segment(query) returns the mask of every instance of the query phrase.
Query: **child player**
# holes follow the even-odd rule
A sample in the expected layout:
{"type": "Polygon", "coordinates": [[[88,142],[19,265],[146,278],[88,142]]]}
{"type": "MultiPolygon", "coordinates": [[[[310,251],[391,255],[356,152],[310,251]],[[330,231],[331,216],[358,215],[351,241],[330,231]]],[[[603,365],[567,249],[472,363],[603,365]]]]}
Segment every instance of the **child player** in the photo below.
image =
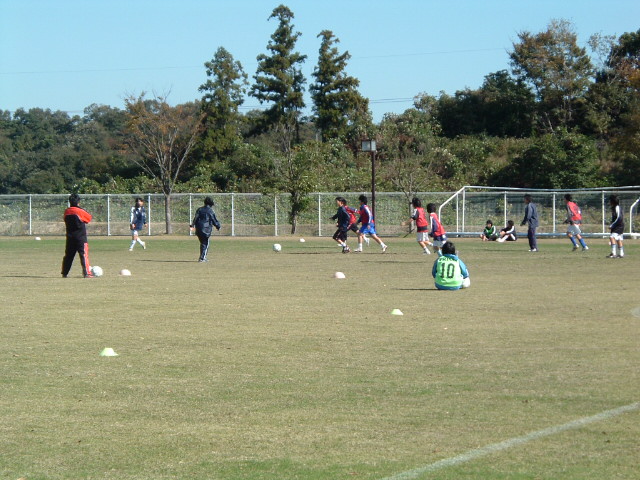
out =
{"type": "Polygon", "coordinates": [[[569,224],[567,232],[567,235],[570,239],[573,245],[573,251],[577,251],[578,247],[576,240],[576,237],[581,245],[583,251],[587,251],[588,247],[585,242],[581,234],[580,224],[582,223],[582,217],[580,208],[576,203],[572,201],[572,195],[567,193],[564,197],[567,211],[567,217],[564,221],[564,223],[569,224]]]}
{"type": "Polygon", "coordinates": [[[88,248],[86,226],[92,219],[92,215],[82,208],[80,208],[80,197],[76,194],[71,194],[68,200],[69,206],[64,213],[64,219],[66,230],[66,238],[65,253],[63,258],[61,274],[63,278],[67,278],[71,268],[76,253],[79,255],[84,278],[93,278],[88,255],[88,248]]]}
{"type": "Polygon", "coordinates": [[[422,248],[424,254],[431,254],[431,251],[427,247],[428,245],[432,245],[428,237],[428,227],[429,225],[420,199],[415,196],[412,200],[411,205],[414,210],[412,215],[408,221],[402,222],[402,226],[410,224],[413,221],[415,221],[417,230],[417,241],[422,248]]]}
{"type": "Polygon", "coordinates": [[[337,221],[337,229],[332,238],[342,247],[342,253],[349,253],[350,249],[346,243],[348,231],[351,223],[350,216],[345,207],[347,202],[343,197],[336,197],[337,213],[330,218],[337,221]]]}
{"type": "Polygon", "coordinates": [[[136,243],[139,243],[143,249],[146,249],[146,243],[139,239],[139,232],[143,230],[144,226],[147,224],[146,217],[146,212],[142,198],[138,197],[135,201],[135,205],[131,208],[130,219],[130,227],[132,236],[132,240],[130,246],[129,251],[132,251],[136,243]]]}
{"type": "Polygon", "coordinates": [[[469,272],[464,262],[457,257],[455,246],[452,242],[446,241],[442,246],[442,253],[434,263],[432,269],[432,275],[435,280],[435,285],[438,290],[458,290],[462,288],[468,288],[470,285],[469,272]]]}
{"type": "Polygon", "coordinates": [[[438,255],[441,255],[441,248],[447,240],[446,232],[444,228],[441,224],[436,211],[436,205],[433,203],[429,203],[427,206],[427,211],[429,215],[430,219],[430,230],[429,234],[433,239],[433,243],[434,249],[438,255]]]}
{"type": "Polygon", "coordinates": [[[194,228],[200,243],[200,250],[199,263],[207,262],[207,255],[210,242],[210,238],[214,226],[219,232],[221,225],[213,209],[214,203],[210,197],[206,197],[204,200],[204,205],[197,209],[193,220],[189,227],[193,230],[194,228]]]}
{"type": "Polygon", "coordinates": [[[623,242],[624,228],[625,226],[623,212],[620,206],[618,196],[612,195],[609,199],[612,211],[612,222],[610,226],[610,239],[611,253],[607,258],[623,258],[624,256],[623,242]],[[616,255],[616,248],[618,249],[618,253],[616,255]]]}
{"type": "Polygon", "coordinates": [[[492,220],[487,220],[486,225],[483,231],[480,235],[481,241],[493,241],[497,240],[498,236],[497,229],[493,224],[492,220]]]}
{"type": "Polygon", "coordinates": [[[380,245],[383,253],[387,250],[387,246],[377,235],[373,216],[371,211],[367,204],[368,198],[364,195],[359,195],[360,209],[358,210],[359,216],[359,222],[361,226],[358,232],[358,247],[354,252],[362,252],[362,244],[363,240],[367,234],[380,245]]]}
{"type": "Polygon", "coordinates": [[[514,223],[512,220],[508,220],[506,226],[500,230],[499,234],[500,238],[497,241],[501,243],[508,241],[517,241],[517,236],[514,223]]]}

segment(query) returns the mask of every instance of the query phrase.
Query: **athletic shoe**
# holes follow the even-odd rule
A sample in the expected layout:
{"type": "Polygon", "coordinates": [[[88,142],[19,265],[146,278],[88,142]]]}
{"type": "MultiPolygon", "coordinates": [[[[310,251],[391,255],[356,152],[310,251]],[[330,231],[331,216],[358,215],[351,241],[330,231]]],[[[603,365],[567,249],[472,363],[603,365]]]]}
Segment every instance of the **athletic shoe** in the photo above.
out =
{"type": "Polygon", "coordinates": [[[428,250],[424,250],[423,253],[425,255],[431,255],[431,251],[427,249],[428,250]]]}
{"type": "Polygon", "coordinates": [[[133,247],[129,248],[130,253],[132,250],[133,252],[133,247]]]}
{"type": "Polygon", "coordinates": [[[529,252],[538,252],[538,249],[536,248],[532,249],[530,249],[529,252]]]}
{"type": "Polygon", "coordinates": [[[363,250],[359,248],[358,248],[354,250],[354,253],[359,253],[363,252],[363,250]]]}
{"type": "Polygon", "coordinates": [[[576,245],[574,245],[572,249],[572,251],[576,251],[578,250],[578,246],[576,245]]]}
{"type": "Polygon", "coordinates": [[[350,248],[348,246],[344,246],[346,247],[343,247],[342,253],[344,254],[349,253],[351,252],[350,248]]]}
{"type": "Polygon", "coordinates": [[[364,238],[365,241],[367,245],[369,245],[370,241],[369,237],[365,235],[364,238]]]}
{"type": "Polygon", "coordinates": [[[87,274],[83,276],[85,277],[83,278],[97,278],[92,274],[87,274]]]}
{"type": "Polygon", "coordinates": [[[68,278],[68,276],[64,274],[62,274],[62,278],[68,278]]]}
{"type": "Polygon", "coordinates": [[[143,250],[146,250],[146,242],[142,242],[142,246],[143,250]]]}
{"type": "Polygon", "coordinates": [[[385,245],[381,247],[382,251],[382,253],[385,253],[388,247],[386,246],[388,245],[385,245]]]}
{"type": "Polygon", "coordinates": [[[589,247],[588,246],[584,246],[582,249],[583,253],[584,251],[588,251],[589,249],[589,247]]]}
{"type": "Polygon", "coordinates": [[[605,258],[618,258],[618,255],[616,255],[612,253],[612,254],[607,255],[605,258]]]}

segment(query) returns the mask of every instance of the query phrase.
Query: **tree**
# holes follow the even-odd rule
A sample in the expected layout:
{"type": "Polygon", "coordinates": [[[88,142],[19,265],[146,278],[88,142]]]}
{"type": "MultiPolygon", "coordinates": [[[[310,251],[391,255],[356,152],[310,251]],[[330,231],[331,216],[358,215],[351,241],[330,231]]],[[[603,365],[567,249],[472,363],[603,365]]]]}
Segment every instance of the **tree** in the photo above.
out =
{"type": "Polygon", "coordinates": [[[577,45],[577,37],[571,24],[564,20],[552,20],[546,30],[535,35],[525,31],[518,33],[519,42],[513,44],[513,50],[510,54],[511,64],[516,77],[532,87],[539,103],[539,120],[544,131],[552,132],[559,127],[572,128],[575,124],[574,113],[579,102],[584,96],[592,80],[593,67],[585,49],[577,45]]]}
{"type": "Polygon", "coordinates": [[[125,99],[127,114],[128,147],[139,155],[132,157],[133,161],[148,175],[157,182],[165,198],[166,234],[172,234],[171,213],[171,196],[179,174],[196,142],[201,126],[202,116],[197,115],[197,105],[180,105],[172,108],[167,102],[167,96],[156,96],[151,100],[145,100],[144,93],[137,97],[131,96],[125,99]]]}
{"type": "Polygon", "coordinates": [[[244,96],[248,82],[240,62],[234,60],[232,55],[223,47],[219,47],[211,61],[205,63],[208,81],[199,87],[199,91],[204,93],[201,107],[204,114],[204,127],[201,142],[201,149],[204,158],[210,161],[224,159],[234,151],[240,141],[240,130],[243,118],[238,109],[244,102],[244,96]]]}
{"type": "Polygon", "coordinates": [[[334,45],[340,41],[328,30],[323,30],[318,36],[321,40],[318,62],[312,75],[317,79],[310,87],[310,91],[313,102],[314,120],[316,128],[321,132],[322,142],[332,138],[346,139],[349,135],[349,131],[357,123],[359,112],[368,111],[368,100],[361,96],[357,89],[360,80],[346,74],[345,67],[351,55],[347,52],[340,54],[334,45]]]}
{"type": "Polygon", "coordinates": [[[528,188],[538,188],[559,189],[596,187],[601,181],[598,166],[598,156],[595,141],[585,136],[560,129],[552,134],[545,134],[532,141],[530,145],[519,154],[515,156],[513,160],[499,176],[506,179],[508,186],[528,188]]]}
{"type": "Polygon", "coordinates": [[[301,111],[305,106],[303,98],[305,79],[300,66],[306,60],[306,56],[294,51],[297,40],[302,34],[294,31],[294,27],[291,22],[294,16],[291,10],[283,4],[274,9],[269,19],[276,18],[279,22],[277,29],[272,35],[267,47],[271,55],[261,54],[257,57],[258,63],[257,73],[254,77],[255,83],[251,86],[250,94],[258,100],[261,104],[266,102],[270,104],[262,116],[262,130],[275,130],[277,134],[278,146],[280,151],[285,152],[289,151],[294,143],[298,141],[298,130],[301,111]]]}

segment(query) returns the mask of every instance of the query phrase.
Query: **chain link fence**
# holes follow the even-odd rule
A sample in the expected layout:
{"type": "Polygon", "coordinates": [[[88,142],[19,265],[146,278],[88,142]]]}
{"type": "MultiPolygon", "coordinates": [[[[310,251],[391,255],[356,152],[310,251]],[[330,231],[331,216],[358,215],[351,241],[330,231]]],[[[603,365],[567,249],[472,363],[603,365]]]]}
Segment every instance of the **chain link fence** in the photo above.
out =
{"type": "MultiPolygon", "coordinates": [[[[414,195],[421,199],[424,207],[430,202],[440,206],[441,220],[448,232],[455,235],[474,235],[480,232],[489,218],[498,226],[511,219],[518,225],[524,214],[523,194],[527,192],[532,194],[541,216],[539,232],[543,235],[564,235],[566,230],[562,223],[566,216],[563,198],[565,191],[552,191],[505,189],[490,189],[483,187],[465,187],[457,192],[420,192],[414,195]]],[[[290,213],[290,198],[288,194],[266,195],[254,193],[231,193],[227,194],[176,194],[171,196],[171,215],[174,235],[189,235],[189,225],[196,209],[203,204],[205,196],[213,197],[215,211],[222,224],[221,235],[234,236],[285,236],[291,234],[290,213]]],[[[0,236],[39,235],[64,235],[65,228],[62,216],[67,205],[68,195],[0,195],[0,236]]],[[[82,195],[81,206],[94,216],[88,228],[90,235],[116,236],[129,234],[130,210],[137,196],[144,198],[148,221],[144,235],[160,235],[166,232],[164,197],[161,193],[140,195],[82,195]]],[[[628,189],[570,190],[583,212],[583,229],[587,234],[602,235],[607,233],[610,216],[608,196],[614,192],[619,195],[627,223],[626,232],[635,233],[640,229],[636,215],[640,188],[628,189]]],[[[368,192],[330,193],[311,193],[309,207],[299,216],[296,234],[304,236],[331,236],[335,230],[335,223],[331,218],[336,212],[335,196],[344,196],[352,207],[359,207],[358,196],[368,192]]],[[[403,193],[377,192],[375,205],[376,225],[380,235],[391,236],[409,233],[407,228],[399,225],[411,215],[410,196],[403,193]]]]}

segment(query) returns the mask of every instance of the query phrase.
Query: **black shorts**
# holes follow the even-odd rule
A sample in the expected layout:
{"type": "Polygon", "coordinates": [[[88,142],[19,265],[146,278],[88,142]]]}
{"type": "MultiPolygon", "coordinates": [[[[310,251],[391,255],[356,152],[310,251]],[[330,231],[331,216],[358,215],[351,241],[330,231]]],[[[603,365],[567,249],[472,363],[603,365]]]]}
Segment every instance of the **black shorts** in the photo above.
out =
{"type": "Polygon", "coordinates": [[[358,229],[357,224],[353,223],[354,224],[350,224],[349,228],[348,226],[348,230],[349,230],[357,234],[358,233],[359,233],[358,229]]]}
{"type": "Polygon", "coordinates": [[[339,229],[334,233],[333,238],[334,240],[339,241],[346,241],[347,237],[347,231],[344,231],[340,229],[339,229]]]}

